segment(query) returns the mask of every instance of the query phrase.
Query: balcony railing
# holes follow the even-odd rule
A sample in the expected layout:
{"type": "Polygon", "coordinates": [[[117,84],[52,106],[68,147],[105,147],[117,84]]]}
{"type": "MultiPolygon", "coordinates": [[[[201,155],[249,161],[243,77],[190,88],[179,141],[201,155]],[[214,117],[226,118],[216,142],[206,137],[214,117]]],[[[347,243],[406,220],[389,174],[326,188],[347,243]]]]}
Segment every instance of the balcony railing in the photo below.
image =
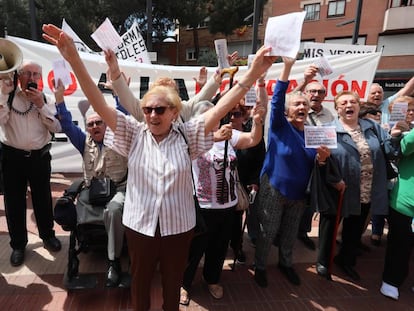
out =
{"type": "Polygon", "coordinates": [[[389,8],[385,13],[383,28],[383,32],[396,30],[413,29],[414,27],[414,6],[405,6],[401,7],[397,7],[389,8]]]}

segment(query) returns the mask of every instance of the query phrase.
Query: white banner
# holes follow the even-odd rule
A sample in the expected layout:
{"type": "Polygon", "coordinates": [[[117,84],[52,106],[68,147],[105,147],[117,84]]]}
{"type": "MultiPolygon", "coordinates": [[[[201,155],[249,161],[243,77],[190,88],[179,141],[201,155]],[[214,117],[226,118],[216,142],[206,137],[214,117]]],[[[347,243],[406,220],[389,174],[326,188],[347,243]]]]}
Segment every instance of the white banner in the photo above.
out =
{"type": "MultiPolygon", "coordinates": [[[[374,78],[376,69],[381,55],[380,53],[370,53],[366,54],[354,54],[339,56],[328,56],[329,62],[333,69],[333,73],[323,78],[317,75],[317,80],[324,84],[327,90],[326,103],[332,105],[334,95],[343,90],[354,90],[363,98],[367,97],[370,85],[374,78]]],[[[146,91],[150,83],[154,81],[159,77],[171,77],[181,83],[190,98],[195,95],[196,87],[193,77],[198,75],[200,67],[194,66],[172,66],[148,64],[119,60],[120,68],[126,75],[131,77],[130,87],[138,99],[146,91]]],[[[17,44],[21,49],[25,59],[31,59],[42,65],[43,71],[43,81],[39,81],[39,89],[52,96],[53,60],[61,58],[60,54],[55,46],[25,39],[10,36],[6,37],[17,44]]],[[[52,168],[54,172],[81,172],[82,160],[78,152],[69,142],[54,142],[52,150],[53,159],[52,168]]],[[[72,113],[74,119],[83,127],[83,119],[78,107],[78,102],[85,98],[73,73],[71,73],[72,82],[65,90],[65,101],[68,108],[72,113]]],[[[107,66],[103,56],[79,52],[93,80],[98,83],[101,74],[106,72],[107,66]]],[[[291,71],[289,91],[293,89],[303,80],[303,74],[307,66],[313,63],[313,59],[296,61],[291,71]]],[[[270,98],[283,63],[275,63],[269,70],[266,77],[266,88],[270,98]]],[[[241,66],[234,80],[240,79],[247,70],[247,66],[241,66]]],[[[221,86],[220,91],[228,88],[229,81],[225,78],[221,86]]],[[[114,100],[110,94],[105,94],[108,104],[114,104],[114,100]]],[[[209,67],[208,72],[210,78],[217,68],[209,67]]]]}
{"type": "Polygon", "coordinates": [[[115,52],[118,59],[128,60],[132,60],[141,63],[151,64],[147,49],[138,24],[135,20],[130,29],[125,33],[121,36],[122,40],[122,44],[118,46],[115,52]]]}
{"type": "Polygon", "coordinates": [[[361,54],[368,53],[372,53],[376,52],[376,45],[363,45],[341,44],[326,43],[310,42],[304,42],[304,58],[313,58],[322,56],[333,55],[361,54]]]}

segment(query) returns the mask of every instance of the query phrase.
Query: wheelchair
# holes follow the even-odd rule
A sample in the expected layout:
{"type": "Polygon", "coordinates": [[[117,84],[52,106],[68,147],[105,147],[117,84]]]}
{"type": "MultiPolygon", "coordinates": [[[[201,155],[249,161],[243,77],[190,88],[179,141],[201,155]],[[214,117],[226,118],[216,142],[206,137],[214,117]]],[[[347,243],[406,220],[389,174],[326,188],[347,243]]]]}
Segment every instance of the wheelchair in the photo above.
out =
{"type": "Polygon", "coordinates": [[[74,181],[70,187],[64,191],[63,196],[57,199],[54,209],[54,217],[56,222],[61,226],[63,230],[70,232],[69,237],[68,262],[63,281],[65,288],[69,290],[80,289],[95,288],[97,284],[97,276],[90,274],[80,274],[79,269],[80,261],[78,255],[82,253],[87,253],[91,251],[96,252],[106,252],[107,246],[107,233],[103,223],[93,219],[90,221],[80,223],[77,214],[77,198],[83,187],[84,184],[83,179],[74,181]]]}

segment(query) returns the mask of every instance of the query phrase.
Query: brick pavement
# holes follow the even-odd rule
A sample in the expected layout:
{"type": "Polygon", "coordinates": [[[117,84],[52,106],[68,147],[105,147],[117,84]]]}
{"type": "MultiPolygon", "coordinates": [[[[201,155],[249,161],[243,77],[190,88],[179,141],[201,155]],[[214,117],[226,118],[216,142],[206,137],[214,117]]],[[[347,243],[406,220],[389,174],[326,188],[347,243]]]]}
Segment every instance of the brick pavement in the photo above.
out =
{"type": "MultiPolygon", "coordinates": [[[[316,253],[303,248],[299,241],[295,246],[294,255],[295,267],[302,280],[302,286],[294,286],[287,282],[277,268],[277,249],[273,248],[269,261],[269,286],[265,289],[259,288],[253,281],[253,272],[251,268],[254,251],[246,237],[245,248],[247,255],[247,265],[237,265],[236,271],[231,271],[231,257],[226,260],[222,277],[225,294],[223,300],[216,300],[209,295],[198,271],[192,291],[192,299],[189,307],[181,307],[181,311],[259,310],[263,311],[274,310],[352,310],[371,311],[392,310],[414,310],[414,293],[409,289],[414,282],[414,268],[412,263],[410,276],[400,290],[400,300],[396,302],[382,296],[379,291],[385,246],[373,249],[359,258],[356,269],[361,275],[361,282],[352,282],[334,267],[332,283],[317,276],[315,270],[316,253]]],[[[0,309],[12,311],[17,310],[64,310],[68,311],[93,310],[131,310],[129,290],[124,288],[104,289],[104,276],[106,268],[105,254],[91,253],[80,255],[80,273],[97,276],[97,286],[93,289],[67,291],[63,285],[63,276],[67,262],[68,234],[56,224],[55,229],[64,246],[60,253],[50,253],[43,248],[37,232],[31,207],[28,211],[29,244],[27,248],[25,264],[16,268],[9,265],[10,250],[3,204],[1,199],[0,206],[0,309]]],[[[58,197],[74,178],[79,178],[78,174],[54,174],[52,180],[53,198],[58,197]]],[[[152,310],[161,310],[162,296],[160,277],[157,273],[153,281],[152,300],[152,310]]],[[[311,236],[317,242],[317,223],[315,219],[311,236]]],[[[127,258],[123,258],[124,270],[128,265],[127,258]]],[[[363,241],[369,242],[369,230],[363,241]]]]}

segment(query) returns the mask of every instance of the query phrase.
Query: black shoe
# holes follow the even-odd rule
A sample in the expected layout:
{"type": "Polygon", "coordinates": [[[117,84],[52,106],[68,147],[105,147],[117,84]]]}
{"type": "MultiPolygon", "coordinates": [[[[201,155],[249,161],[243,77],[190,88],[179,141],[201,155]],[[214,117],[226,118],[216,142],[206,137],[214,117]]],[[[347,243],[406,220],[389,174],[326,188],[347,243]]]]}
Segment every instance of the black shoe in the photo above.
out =
{"type": "Polygon", "coordinates": [[[358,246],[359,249],[365,252],[370,252],[371,250],[371,248],[367,245],[361,242],[360,242],[358,246]]]}
{"type": "Polygon", "coordinates": [[[348,276],[353,280],[356,281],[360,280],[360,275],[354,270],[352,266],[345,264],[337,257],[335,257],[334,260],[335,264],[348,276]]]}
{"type": "Polygon", "coordinates": [[[240,264],[245,264],[246,262],[246,256],[243,250],[239,250],[239,251],[236,257],[236,262],[240,264]]]}
{"type": "Polygon", "coordinates": [[[282,265],[278,265],[278,267],[281,271],[292,284],[296,285],[300,285],[301,283],[300,278],[292,267],[287,267],[282,265]]]}
{"type": "Polygon", "coordinates": [[[110,260],[109,263],[109,267],[107,273],[105,286],[108,287],[118,287],[121,281],[121,277],[122,271],[119,259],[112,260],[110,260]]]}
{"type": "Polygon", "coordinates": [[[371,245],[378,247],[382,246],[381,245],[381,238],[377,239],[375,239],[371,237],[370,242],[371,240],[371,245]]]}
{"type": "Polygon", "coordinates": [[[10,257],[10,262],[12,266],[16,267],[22,265],[24,261],[25,257],[25,249],[14,249],[10,257]]]}
{"type": "Polygon", "coordinates": [[[61,250],[61,243],[56,237],[53,237],[43,240],[44,248],[48,249],[50,251],[56,252],[61,250]]]}
{"type": "Polygon", "coordinates": [[[312,250],[316,250],[316,248],[315,244],[311,238],[310,239],[306,233],[305,235],[301,236],[298,237],[298,238],[308,249],[312,250]]]}
{"type": "Polygon", "coordinates": [[[318,275],[328,279],[328,280],[332,280],[331,274],[329,272],[327,267],[319,263],[317,263],[316,266],[316,270],[318,275]]]}
{"type": "Polygon", "coordinates": [[[257,269],[255,269],[254,279],[259,286],[263,288],[266,288],[268,285],[267,275],[265,270],[257,269]]]}

